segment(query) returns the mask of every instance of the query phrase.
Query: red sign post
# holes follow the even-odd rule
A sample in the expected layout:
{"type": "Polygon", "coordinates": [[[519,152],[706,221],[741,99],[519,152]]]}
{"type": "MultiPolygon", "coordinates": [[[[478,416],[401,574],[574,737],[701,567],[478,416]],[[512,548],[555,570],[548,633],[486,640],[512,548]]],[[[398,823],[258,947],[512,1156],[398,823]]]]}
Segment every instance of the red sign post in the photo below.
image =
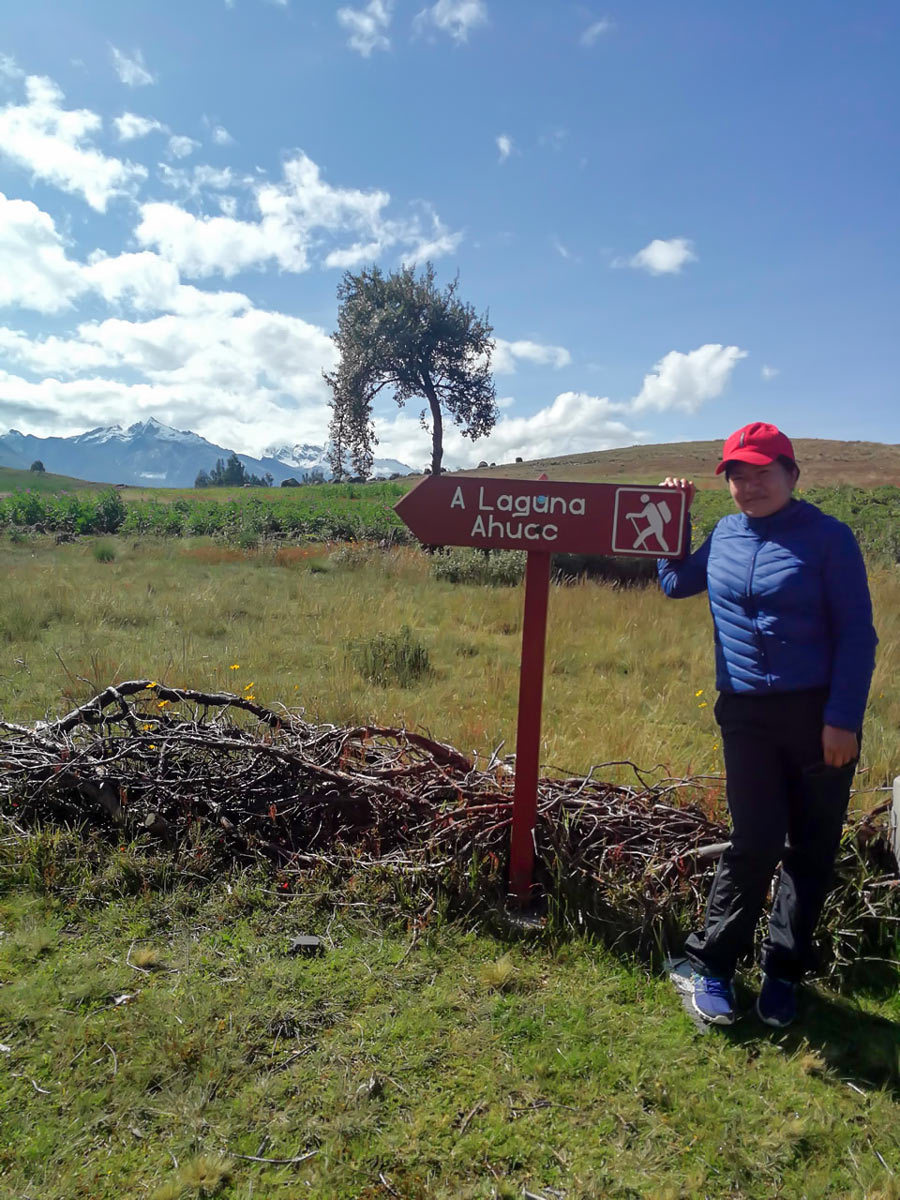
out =
{"type": "Polygon", "coordinates": [[[527,552],[516,752],[516,765],[510,857],[510,889],[522,904],[529,900],[532,885],[546,629],[551,555],[557,553],[678,558],[687,544],[687,507],[685,493],[679,489],[595,483],[575,483],[440,475],[424,480],[397,503],[394,510],[423,544],[523,550],[527,552]]]}

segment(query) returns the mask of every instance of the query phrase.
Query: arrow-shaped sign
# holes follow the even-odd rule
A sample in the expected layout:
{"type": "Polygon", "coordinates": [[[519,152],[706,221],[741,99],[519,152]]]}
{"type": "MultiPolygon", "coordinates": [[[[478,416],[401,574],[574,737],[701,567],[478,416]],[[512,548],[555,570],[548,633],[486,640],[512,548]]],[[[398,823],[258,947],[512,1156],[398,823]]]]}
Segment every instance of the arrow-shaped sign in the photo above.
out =
{"type": "Polygon", "coordinates": [[[440,475],[423,480],[394,506],[399,516],[423,544],[585,554],[666,557],[681,557],[685,543],[686,509],[684,492],[678,489],[596,483],[575,483],[440,475]]]}

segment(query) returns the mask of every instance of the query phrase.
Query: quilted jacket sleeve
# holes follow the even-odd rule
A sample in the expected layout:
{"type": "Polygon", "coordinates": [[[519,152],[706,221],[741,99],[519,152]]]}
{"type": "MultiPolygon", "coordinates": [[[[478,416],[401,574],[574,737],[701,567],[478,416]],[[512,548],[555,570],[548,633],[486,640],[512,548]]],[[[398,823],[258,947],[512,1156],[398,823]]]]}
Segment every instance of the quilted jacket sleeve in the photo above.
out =
{"type": "Polygon", "coordinates": [[[659,581],[665,594],[672,598],[682,598],[701,593],[707,589],[707,569],[712,533],[698,549],[679,560],[657,559],[657,565],[659,581]]]}
{"type": "Polygon", "coordinates": [[[829,540],[825,568],[825,592],[833,646],[833,657],[830,690],[825,712],[825,723],[854,732],[861,728],[875,661],[875,650],[878,640],[873,624],[871,600],[863,557],[852,531],[844,523],[834,522],[833,536],[829,540]]]}

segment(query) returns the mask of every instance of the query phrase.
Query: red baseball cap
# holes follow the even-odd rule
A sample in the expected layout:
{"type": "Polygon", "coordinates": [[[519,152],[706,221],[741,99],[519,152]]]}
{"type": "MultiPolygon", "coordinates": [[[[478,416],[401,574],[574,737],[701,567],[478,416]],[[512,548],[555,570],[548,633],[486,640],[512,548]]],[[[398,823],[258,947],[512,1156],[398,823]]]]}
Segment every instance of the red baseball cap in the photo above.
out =
{"type": "Polygon", "coordinates": [[[728,437],[724,444],[722,460],[716,468],[715,473],[721,474],[730,462],[740,461],[759,466],[769,465],[780,456],[784,456],[794,462],[795,458],[792,443],[775,425],[761,422],[753,422],[740,429],[728,437]]]}

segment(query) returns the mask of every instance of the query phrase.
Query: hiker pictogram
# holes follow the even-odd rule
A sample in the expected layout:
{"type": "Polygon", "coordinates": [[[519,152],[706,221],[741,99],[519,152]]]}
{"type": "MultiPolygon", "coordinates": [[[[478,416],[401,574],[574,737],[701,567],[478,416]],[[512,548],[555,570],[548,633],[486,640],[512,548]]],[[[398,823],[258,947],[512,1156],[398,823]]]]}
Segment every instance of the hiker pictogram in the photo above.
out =
{"type": "Polygon", "coordinates": [[[633,522],[637,535],[632,548],[639,549],[644,547],[649,536],[655,537],[659,548],[664,554],[670,551],[664,536],[665,527],[671,518],[671,511],[666,500],[652,501],[647,493],[642,493],[639,499],[644,506],[640,511],[626,514],[628,520],[633,522]],[[642,529],[641,522],[645,522],[642,529]]]}
{"type": "Polygon", "coordinates": [[[683,514],[681,498],[662,493],[659,489],[632,487],[622,487],[617,491],[613,543],[613,553],[659,555],[679,554],[681,545],[680,525],[683,514]]]}

